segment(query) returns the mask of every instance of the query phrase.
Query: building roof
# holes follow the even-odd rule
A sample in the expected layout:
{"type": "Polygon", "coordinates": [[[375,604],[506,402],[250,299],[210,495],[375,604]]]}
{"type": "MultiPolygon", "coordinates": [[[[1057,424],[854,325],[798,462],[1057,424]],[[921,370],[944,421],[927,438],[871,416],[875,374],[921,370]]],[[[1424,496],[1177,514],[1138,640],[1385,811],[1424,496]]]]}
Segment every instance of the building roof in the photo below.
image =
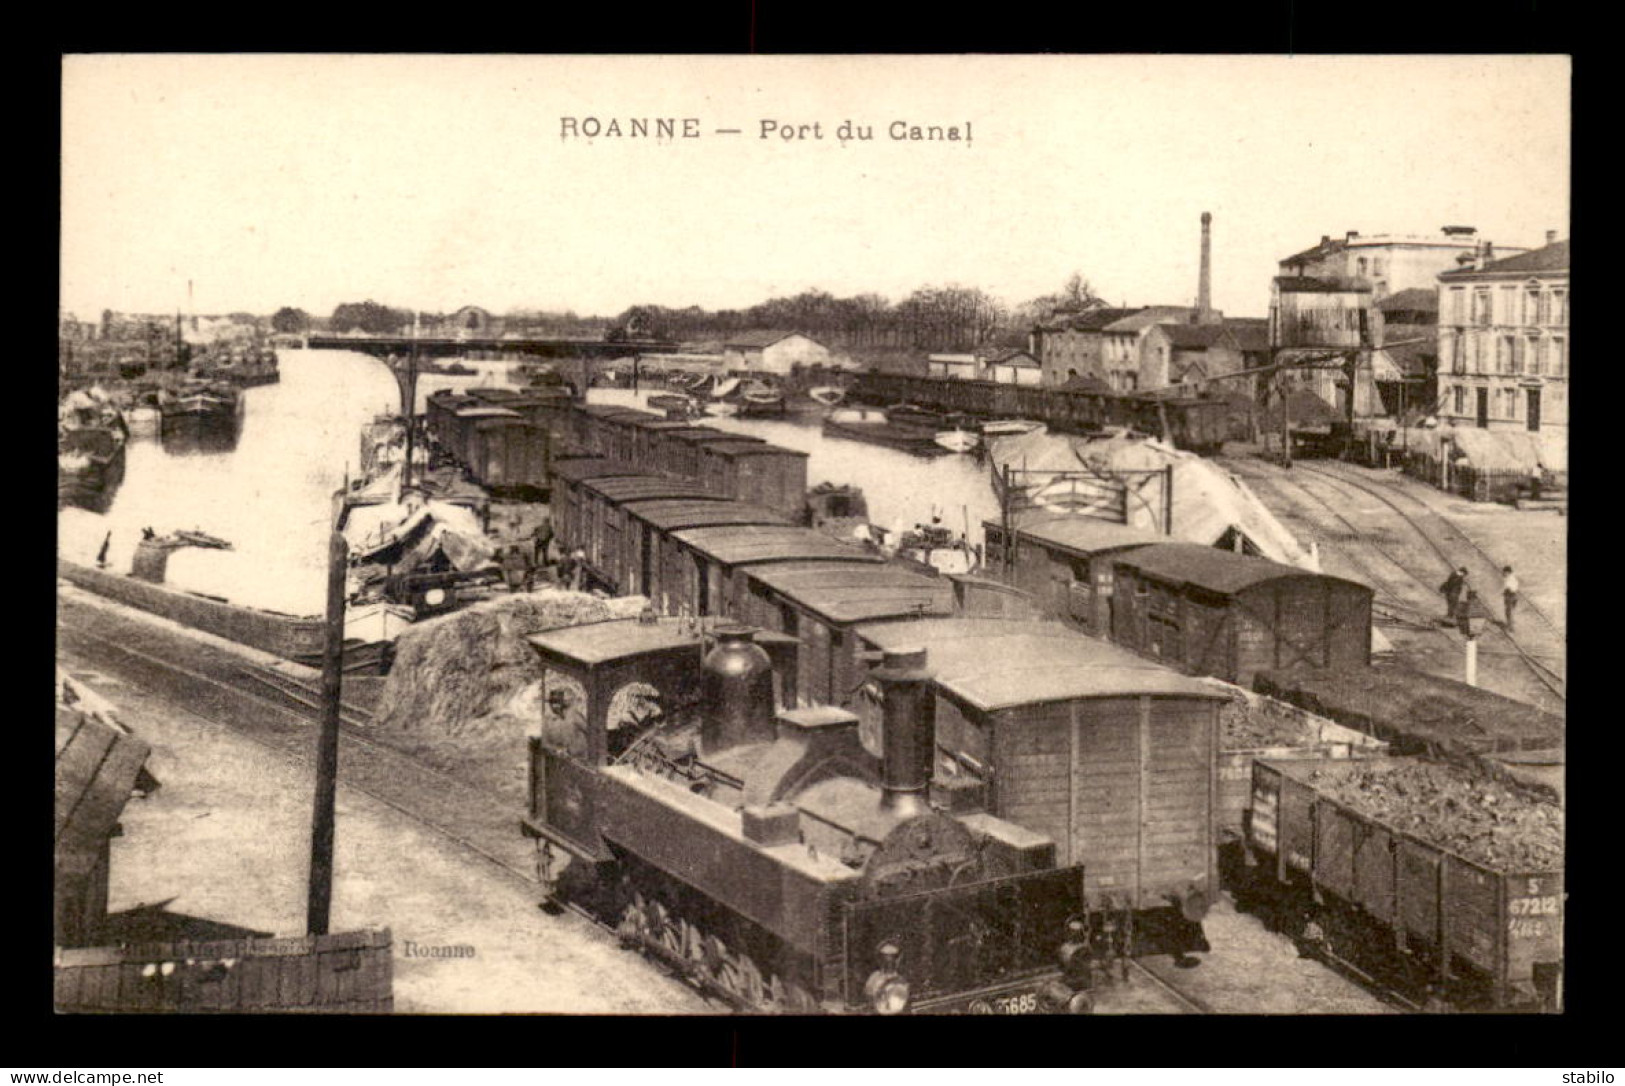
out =
{"type": "Polygon", "coordinates": [[[1140,312],[1142,307],[1130,308],[1099,308],[1077,313],[1065,314],[1057,313],[1048,320],[1040,323],[1037,328],[1042,331],[1062,331],[1066,330],[1087,331],[1100,331],[1110,324],[1140,312]]]}
{"type": "Polygon", "coordinates": [[[1267,318],[1224,318],[1223,327],[1231,333],[1239,349],[1245,352],[1260,351],[1269,349],[1269,323],[1267,318]]]}
{"type": "Polygon", "coordinates": [[[1155,324],[1165,324],[1189,321],[1196,311],[1193,307],[1160,305],[1144,307],[1106,326],[1103,330],[1110,333],[1135,332],[1155,324]]]}
{"type": "Polygon", "coordinates": [[[978,357],[974,354],[952,353],[927,354],[928,361],[946,364],[959,365],[973,365],[978,357]]]}
{"type": "Polygon", "coordinates": [[[846,562],[809,562],[765,566],[750,571],[749,577],[826,620],[841,624],[918,614],[950,615],[954,607],[953,584],[945,578],[929,576],[890,565],[865,565],[846,562]]]}
{"type": "Polygon", "coordinates": [[[132,734],[98,717],[58,703],[56,711],[55,734],[55,800],[54,837],[57,871],[62,874],[87,875],[99,859],[101,846],[111,834],[150,753],[150,747],[132,734]]]}
{"type": "Polygon", "coordinates": [[[1226,595],[1232,595],[1274,580],[1307,577],[1329,580],[1342,580],[1259,557],[1243,555],[1213,547],[1192,543],[1157,543],[1132,551],[1117,559],[1116,564],[1132,568],[1156,579],[1226,595]]]}
{"type": "Polygon", "coordinates": [[[1437,361],[1437,327],[1432,325],[1387,324],[1384,329],[1384,339],[1396,345],[1380,347],[1379,353],[1386,356],[1394,365],[1403,377],[1411,378],[1427,377],[1433,370],[1437,361]]]}
{"type": "Polygon", "coordinates": [[[1387,296],[1376,302],[1377,308],[1385,313],[1392,312],[1417,311],[1438,312],[1437,290],[1425,288],[1410,288],[1387,296]]]}
{"type": "Polygon", "coordinates": [[[1568,271],[1570,263],[1569,240],[1563,240],[1532,251],[1488,262],[1482,269],[1468,268],[1442,273],[1439,277],[1441,281],[1451,281],[1467,279],[1480,275],[1528,274],[1545,272],[1568,271]]]}
{"type": "Polygon", "coordinates": [[[987,357],[987,361],[991,364],[999,365],[1038,366],[1038,361],[1026,350],[1018,348],[1003,349],[987,357]]]}
{"type": "Polygon", "coordinates": [[[790,331],[756,331],[737,334],[725,342],[724,346],[756,349],[765,348],[792,336],[801,336],[815,343],[819,342],[805,333],[790,331]]]}
{"type": "MultiPolygon", "coordinates": [[[[1166,538],[1150,530],[1089,516],[1055,514],[1042,517],[1023,517],[1016,527],[1016,534],[1047,546],[1085,556],[1107,551],[1156,543],[1166,538]]],[[[997,522],[987,521],[988,526],[996,526],[997,522]]]]}
{"type": "Polygon", "coordinates": [[[925,619],[865,624],[859,633],[883,650],[926,649],[928,666],[938,687],[981,711],[998,711],[1016,706],[1092,698],[1149,695],[1192,697],[1214,700],[1225,697],[1215,688],[1111,644],[1078,633],[1058,622],[967,618],[925,619]]]}
{"type": "Polygon", "coordinates": [[[1343,251],[1348,247],[1345,238],[1335,238],[1326,237],[1319,244],[1281,259],[1278,265],[1299,264],[1316,262],[1343,251]]]}
{"type": "Polygon", "coordinates": [[[755,562],[807,559],[830,559],[878,563],[884,559],[853,545],[843,543],[824,533],[803,527],[745,526],[697,528],[679,531],[673,534],[673,538],[721,564],[730,566],[755,562]]]}
{"type": "Polygon", "coordinates": [[[629,500],[623,507],[628,514],[662,531],[674,531],[683,529],[727,525],[788,525],[789,521],[782,514],[754,504],[701,498],[629,500]]]}
{"type": "Polygon", "coordinates": [[[1226,330],[1222,325],[1170,324],[1157,325],[1158,329],[1167,336],[1174,348],[1181,350],[1205,350],[1218,344],[1226,338],[1226,330]]]}

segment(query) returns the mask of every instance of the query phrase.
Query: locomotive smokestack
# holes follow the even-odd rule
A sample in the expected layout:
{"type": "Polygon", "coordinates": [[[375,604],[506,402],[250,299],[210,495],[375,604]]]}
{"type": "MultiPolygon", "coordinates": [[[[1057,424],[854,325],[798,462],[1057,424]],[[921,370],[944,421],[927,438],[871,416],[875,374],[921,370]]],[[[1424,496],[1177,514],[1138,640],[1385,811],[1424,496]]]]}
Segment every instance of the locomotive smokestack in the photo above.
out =
{"type": "Polygon", "coordinates": [[[881,809],[902,817],[926,813],[935,752],[934,702],[929,687],[926,650],[886,651],[880,667],[871,674],[883,691],[882,740],[883,757],[881,809]]]}
{"type": "Polygon", "coordinates": [[[1210,288],[1211,266],[1211,214],[1204,211],[1201,216],[1202,229],[1196,323],[1207,324],[1211,319],[1211,295],[1210,288]]]}
{"type": "Polygon", "coordinates": [[[772,741],[775,736],[773,678],[771,662],[766,652],[754,642],[752,628],[740,626],[723,626],[715,631],[717,643],[705,657],[702,666],[702,695],[707,711],[701,730],[701,750],[710,755],[737,745],[772,741]]]}

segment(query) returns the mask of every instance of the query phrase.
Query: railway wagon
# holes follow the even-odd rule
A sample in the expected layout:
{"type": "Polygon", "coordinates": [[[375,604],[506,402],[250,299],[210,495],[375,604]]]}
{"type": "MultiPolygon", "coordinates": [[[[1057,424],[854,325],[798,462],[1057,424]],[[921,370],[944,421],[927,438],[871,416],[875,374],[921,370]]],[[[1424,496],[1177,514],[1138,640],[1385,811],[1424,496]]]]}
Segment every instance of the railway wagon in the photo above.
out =
{"type": "Polygon", "coordinates": [[[600,457],[583,457],[555,461],[552,468],[551,515],[558,544],[564,553],[589,547],[591,524],[584,514],[584,501],[581,491],[582,484],[590,479],[618,477],[645,477],[634,466],[600,457]]]}
{"type": "Polygon", "coordinates": [[[1096,636],[1111,638],[1115,571],[1114,558],[1129,551],[1168,539],[1147,530],[1092,517],[1060,514],[1025,518],[1011,531],[995,520],[984,522],[988,566],[1010,584],[1030,594],[1044,612],[1096,636]]]}
{"type": "Polygon", "coordinates": [[[1258,671],[1299,665],[1330,668],[1363,668],[1370,662],[1372,589],[1368,586],[1255,557],[1190,543],[1156,543],[1115,555],[1111,605],[1112,641],[1194,672],[1249,686],[1258,671]]]}
{"type": "Polygon", "coordinates": [[[676,428],[651,428],[646,439],[648,459],[644,466],[652,472],[698,481],[704,478],[703,448],[715,444],[731,445],[754,444],[767,447],[767,443],[758,439],[701,426],[689,426],[676,428]]]}
{"type": "Polygon", "coordinates": [[[684,529],[729,526],[789,526],[792,522],[775,511],[751,504],[707,499],[668,499],[628,501],[623,507],[628,519],[628,563],[622,583],[628,592],[652,595],[651,586],[657,582],[656,571],[671,558],[676,546],[670,534],[684,529]]]}
{"type": "Polygon", "coordinates": [[[1255,762],[1249,841],[1275,891],[1297,915],[1308,915],[1329,954],[1352,958],[1406,992],[1421,992],[1432,982],[1460,1007],[1556,1009],[1560,1005],[1564,900],[1560,830],[1555,835],[1555,851],[1531,867],[1470,858],[1428,836],[1439,832],[1434,819],[1404,817],[1404,826],[1356,807],[1336,794],[1336,778],[1375,764],[1398,765],[1407,759],[1385,759],[1375,763],[1255,762]]]}
{"type": "Polygon", "coordinates": [[[926,653],[893,653],[874,674],[883,698],[884,753],[875,759],[857,741],[855,716],[832,708],[774,711],[770,659],[744,627],[717,629],[708,642],[690,621],[616,622],[553,631],[530,639],[544,667],[544,712],[530,744],[530,799],[520,829],[535,840],[545,893],[577,901],[618,925],[622,937],[747,1010],[772,1013],[1083,1013],[1090,1007],[1077,918],[1083,913],[1081,870],[1056,866],[1054,841],[983,813],[957,817],[932,807],[934,741],[926,653]]]}
{"type": "Polygon", "coordinates": [[[858,625],[876,620],[951,615],[957,610],[953,581],[888,564],[876,565],[846,562],[808,561],[750,567],[745,573],[746,591],[738,609],[738,617],[755,626],[796,637],[802,645],[796,674],[787,677],[788,704],[850,706],[865,669],[858,659],[858,625]]]}
{"type": "Polygon", "coordinates": [[[528,421],[547,430],[554,448],[570,448],[573,401],[568,391],[562,387],[529,388],[521,390],[505,388],[476,388],[466,390],[465,395],[492,405],[506,407],[517,412],[528,421]]]}
{"type": "Polygon", "coordinates": [[[1090,909],[1131,910],[1145,928],[1180,933],[1180,921],[1200,921],[1218,890],[1215,809],[1220,694],[1204,683],[1055,623],[960,617],[864,624],[858,632],[868,648],[884,651],[905,644],[922,645],[934,660],[937,740],[947,771],[961,778],[972,804],[980,791],[987,812],[1055,840],[1058,863],[1083,864],[1090,909]]]}
{"type": "Polygon", "coordinates": [[[471,456],[467,466],[474,479],[496,496],[544,501],[551,488],[550,454],[551,436],[546,427],[535,424],[523,417],[482,418],[473,424],[469,441],[471,456]]]}
{"type": "Polygon", "coordinates": [[[1178,447],[1207,454],[1220,449],[1228,434],[1228,404],[1221,399],[1128,394],[1037,386],[1020,386],[997,382],[943,379],[872,372],[860,375],[850,395],[856,401],[880,404],[911,404],[947,414],[957,413],[985,418],[1024,418],[1040,421],[1055,429],[1084,433],[1097,432],[1109,426],[1128,427],[1147,434],[1160,435],[1166,432],[1178,447]]]}
{"type": "Polygon", "coordinates": [[[757,441],[707,442],[700,447],[700,480],[709,488],[734,500],[750,502],[774,509],[791,518],[801,518],[806,508],[808,453],[757,441]]]}
{"type": "Polygon", "coordinates": [[[576,451],[586,455],[618,459],[628,463],[634,462],[627,456],[614,456],[615,441],[613,437],[615,420],[628,416],[628,426],[634,421],[654,420],[659,417],[633,408],[616,405],[576,403],[571,411],[573,439],[576,451]]]}
{"type": "Polygon", "coordinates": [[[1305,667],[1257,672],[1253,682],[1254,689],[1389,743],[1395,754],[1440,757],[1470,757],[1556,749],[1565,744],[1565,720],[1528,704],[1468,684],[1392,663],[1350,670],[1305,667]]]}
{"type": "Polygon", "coordinates": [[[628,502],[662,499],[721,502],[726,500],[689,480],[640,475],[601,475],[581,480],[573,489],[577,503],[574,524],[578,526],[589,564],[601,584],[615,594],[629,593],[637,556],[633,543],[636,535],[623,506],[628,502]]]}
{"type": "Polygon", "coordinates": [[[686,612],[703,616],[737,615],[747,592],[744,569],[768,563],[803,562],[813,560],[881,564],[885,559],[856,545],[843,543],[815,530],[801,527],[757,526],[728,526],[687,529],[673,532],[668,538],[673,545],[664,549],[662,562],[656,572],[658,580],[653,587],[659,609],[667,613],[686,612]]]}

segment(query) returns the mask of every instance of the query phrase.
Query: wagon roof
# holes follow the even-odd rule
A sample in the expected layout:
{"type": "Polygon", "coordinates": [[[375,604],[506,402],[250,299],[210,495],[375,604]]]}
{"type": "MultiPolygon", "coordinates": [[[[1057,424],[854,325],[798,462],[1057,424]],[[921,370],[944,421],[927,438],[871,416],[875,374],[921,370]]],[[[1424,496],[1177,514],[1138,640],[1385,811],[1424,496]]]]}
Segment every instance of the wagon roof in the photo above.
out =
{"type": "Polygon", "coordinates": [[[782,526],[700,528],[678,531],[672,537],[726,566],[754,562],[825,558],[860,562],[881,563],[883,558],[852,545],[842,543],[825,534],[808,528],[782,526]]]}
{"type": "Polygon", "coordinates": [[[596,492],[613,501],[620,502],[659,498],[684,498],[701,500],[709,498],[719,501],[725,500],[724,496],[718,495],[691,481],[644,475],[617,475],[596,477],[583,483],[584,489],[596,492]]]}
{"type": "Polygon", "coordinates": [[[768,566],[754,570],[748,576],[820,616],[840,624],[919,614],[949,614],[954,606],[953,582],[889,565],[863,565],[846,562],[802,562],[768,566]]]}
{"type": "Polygon", "coordinates": [[[624,507],[629,514],[663,531],[726,525],[788,525],[789,521],[781,513],[753,504],[705,498],[629,500],[624,507]]]}
{"type": "Polygon", "coordinates": [[[759,439],[751,438],[739,439],[741,435],[729,435],[733,440],[709,443],[704,446],[706,453],[714,452],[731,455],[791,455],[805,458],[810,455],[806,452],[767,443],[759,439]]]}
{"type": "MultiPolygon", "coordinates": [[[[620,619],[557,629],[528,637],[527,641],[541,654],[594,666],[631,657],[686,647],[697,648],[704,643],[701,634],[689,620],[673,617],[662,617],[651,623],[635,619],[620,619]]],[[[754,635],[758,643],[794,640],[770,632],[757,630],[754,635]]]]}
{"type": "Polygon", "coordinates": [[[996,711],[1021,705],[1094,698],[1146,695],[1190,697],[1221,701],[1225,696],[1210,686],[1107,643],[1082,635],[1059,623],[1024,620],[962,618],[928,619],[868,624],[859,629],[863,637],[885,650],[926,649],[928,665],[938,685],[979,710],[996,711]]]}
{"type": "Polygon", "coordinates": [[[1240,554],[1194,543],[1157,543],[1145,546],[1116,559],[1116,564],[1132,568],[1157,579],[1229,595],[1275,580],[1308,577],[1334,582],[1372,592],[1368,586],[1258,557],[1240,554]]]}
{"type": "MultiPolygon", "coordinates": [[[[1022,519],[1015,529],[1016,534],[1042,543],[1088,554],[1108,550],[1152,544],[1167,538],[1149,530],[1092,517],[1059,514],[1040,518],[1022,519]]],[[[997,522],[989,520],[988,525],[997,526],[997,522]]]]}
{"type": "Polygon", "coordinates": [[[746,444],[765,444],[763,440],[745,435],[727,432],[708,427],[690,426],[665,431],[665,436],[675,437],[681,440],[697,443],[724,442],[746,444]]]}
{"type": "Polygon", "coordinates": [[[644,411],[622,405],[604,404],[582,404],[580,410],[587,414],[597,418],[606,419],[613,419],[623,416],[635,416],[660,421],[663,417],[644,411]]]}
{"type": "Polygon", "coordinates": [[[646,477],[646,473],[636,466],[604,458],[593,457],[589,458],[563,459],[553,462],[552,472],[558,478],[567,482],[576,482],[591,478],[615,476],[635,476],[646,477]]]}

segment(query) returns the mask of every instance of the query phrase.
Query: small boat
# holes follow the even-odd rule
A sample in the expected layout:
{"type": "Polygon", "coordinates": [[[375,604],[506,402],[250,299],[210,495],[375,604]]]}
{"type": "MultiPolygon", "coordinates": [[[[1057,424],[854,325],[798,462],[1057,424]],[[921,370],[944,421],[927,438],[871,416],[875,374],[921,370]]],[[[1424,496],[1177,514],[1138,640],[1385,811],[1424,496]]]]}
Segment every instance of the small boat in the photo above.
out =
{"type": "Polygon", "coordinates": [[[662,393],[648,396],[647,406],[664,412],[667,418],[674,421],[684,421],[698,417],[703,413],[699,405],[692,397],[679,393],[662,393]]]}
{"type": "Polygon", "coordinates": [[[59,413],[58,470],[59,500],[88,507],[101,506],[122,479],[129,429],[121,413],[99,389],[73,392],[64,402],[59,413]]]}
{"type": "Polygon", "coordinates": [[[782,391],[761,382],[750,382],[740,390],[738,399],[739,415],[745,417],[780,415],[786,413],[785,397],[782,391]]]}
{"type": "Polygon", "coordinates": [[[981,440],[976,433],[961,429],[954,429],[937,433],[934,439],[937,444],[950,452],[959,453],[967,453],[972,452],[980,446],[981,440]]]}
{"type": "Polygon", "coordinates": [[[944,575],[961,575],[971,573],[980,566],[980,554],[966,540],[937,523],[917,526],[914,530],[904,532],[896,546],[895,556],[920,564],[944,575]]]}
{"type": "Polygon", "coordinates": [[[807,394],[809,398],[823,405],[832,407],[844,402],[846,395],[846,390],[838,386],[819,386],[808,389],[807,394]]]}
{"type": "Polygon", "coordinates": [[[242,411],[242,397],[237,389],[229,385],[215,382],[203,383],[192,382],[177,391],[160,394],[159,407],[163,425],[167,428],[178,421],[191,419],[212,421],[234,420],[242,411]]]}
{"type": "Polygon", "coordinates": [[[887,409],[886,414],[889,420],[902,424],[929,427],[937,431],[947,430],[952,419],[948,415],[912,404],[900,404],[887,409]]]}

